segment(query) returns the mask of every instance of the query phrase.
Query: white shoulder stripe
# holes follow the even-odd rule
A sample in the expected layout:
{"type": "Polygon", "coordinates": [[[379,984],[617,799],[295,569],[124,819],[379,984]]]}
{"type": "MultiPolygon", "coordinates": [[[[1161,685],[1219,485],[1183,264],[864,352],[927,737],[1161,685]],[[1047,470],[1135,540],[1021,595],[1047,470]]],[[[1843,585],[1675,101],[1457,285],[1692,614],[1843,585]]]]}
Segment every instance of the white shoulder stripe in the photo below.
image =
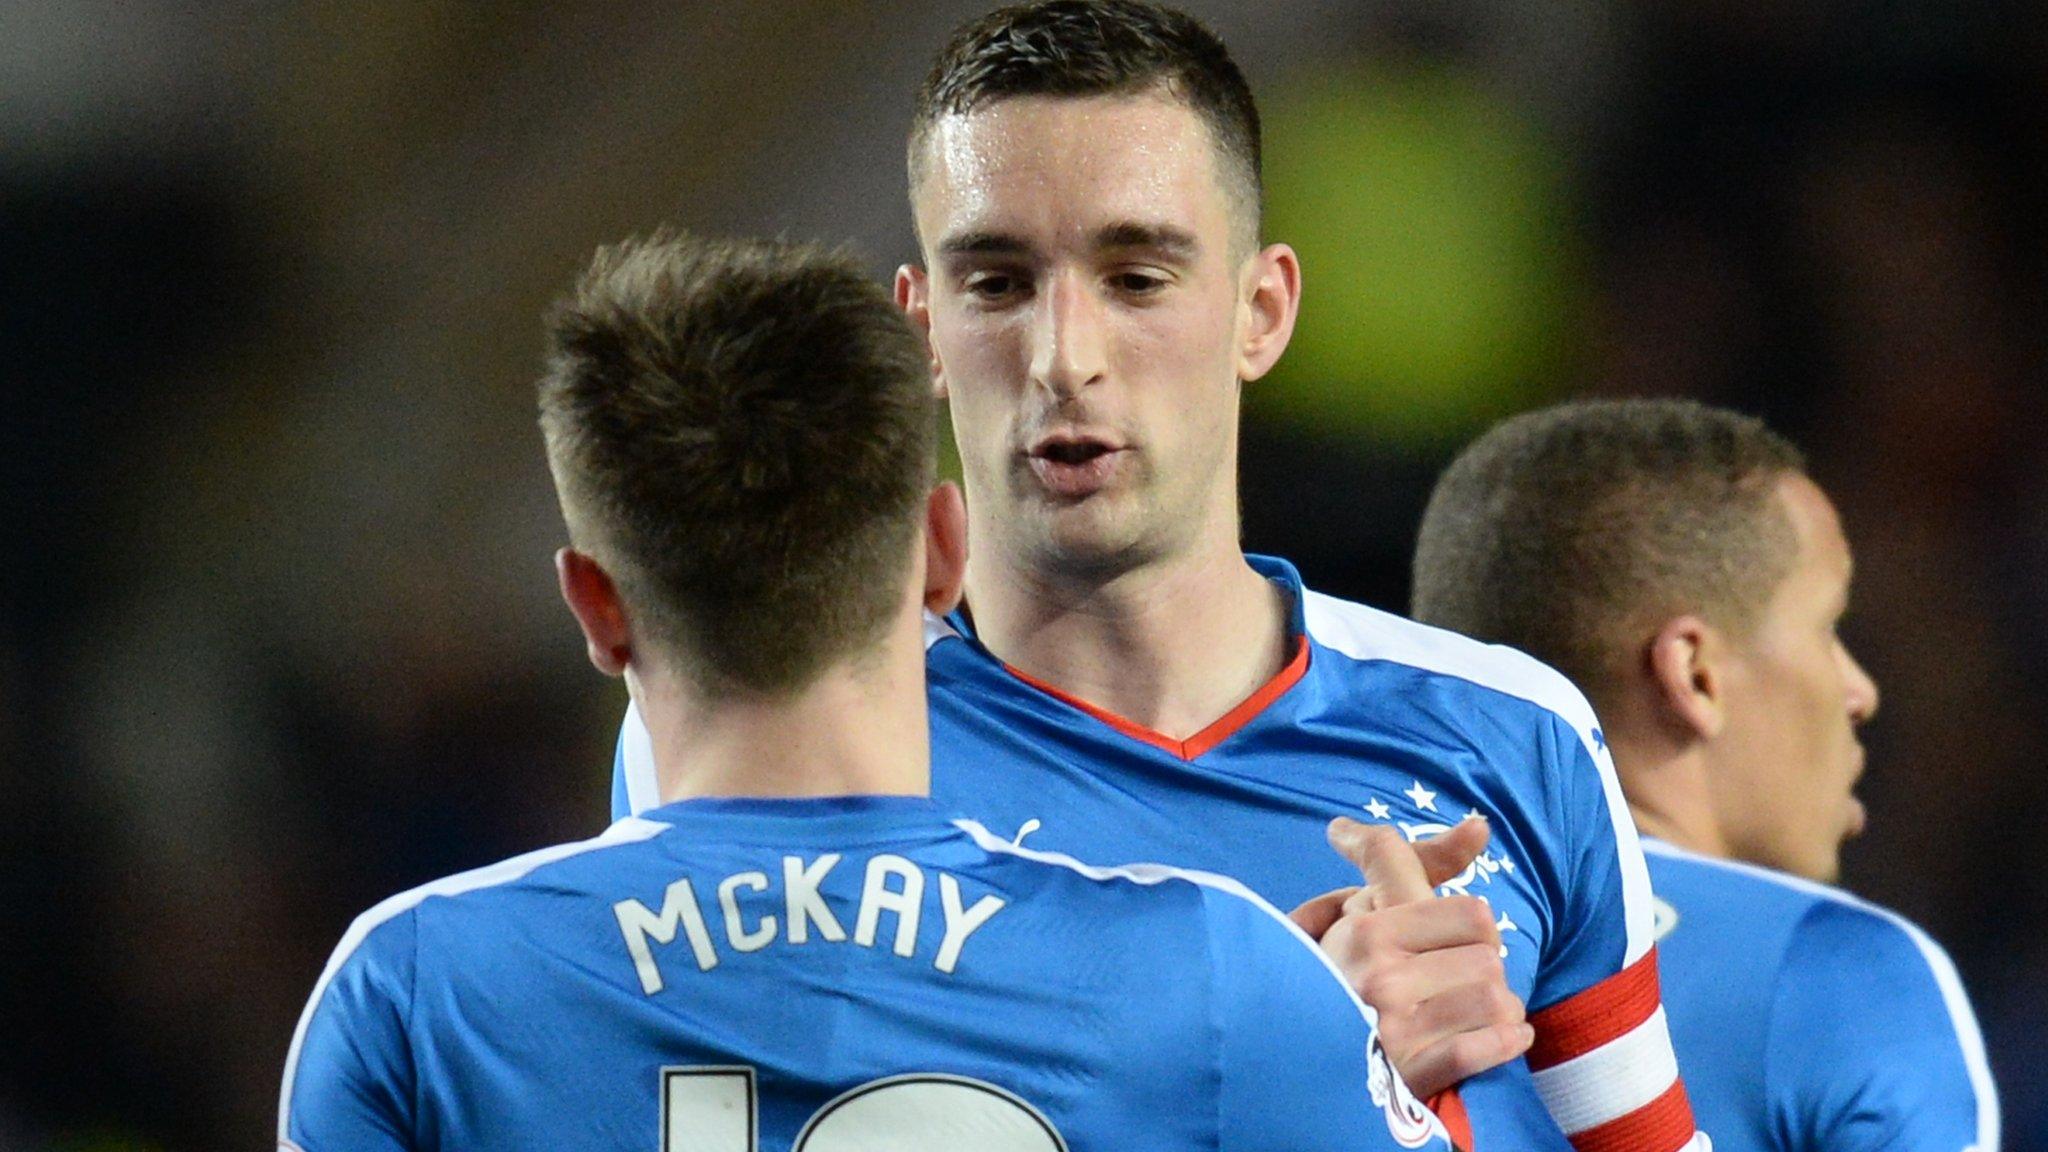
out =
{"type": "Polygon", "coordinates": [[[1317,643],[1359,661],[1388,661],[1455,678],[1534,704],[1570,724],[1597,767],[1620,862],[1627,939],[1623,967],[1648,953],[1655,941],[1650,882],[1638,848],[1636,831],[1604,740],[1596,738],[1599,723],[1588,700],[1563,674],[1526,654],[1503,645],[1493,645],[1366,606],[1304,589],[1303,607],[1307,631],[1317,643]]]}
{"type": "Polygon", "coordinates": [[[1459,679],[1532,703],[1559,716],[1572,726],[1591,751],[1599,748],[1591,735],[1599,724],[1585,696],[1561,673],[1517,649],[1491,644],[1360,604],[1304,590],[1304,614],[1308,632],[1316,642],[1358,660],[1384,660],[1459,679]]]}
{"type": "Polygon", "coordinates": [[[1746,862],[1705,856],[1662,841],[1646,839],[1643,843],[1645,854],[1692,862],[1746,876],[1867,913],[1896,927],[1915,945],[1940,991],[1975,1095],[1977,1112],[1977,1142],[1963,1152],[1998,1152],[2001,1139],[2000,1107],[1979,1026],[1959,975],[1946,951],[1917,925],[1897,913],[1838,888],[1746,862]]]}
{"type": "Polygon", "coordinates": [[[449,876],[388,898],[357,917],[341,939],[319,977],[298,1022],[289,1047],[281,1088],[277,1139],[280,1147],[290,1147],[288,1127],[292,1092],[299,1057],[309,1025],[327,989],[340,968],[377,927],[434,896],[449,896],[514,882],[541,866],[595,850],[643,841],[671,826],[630,816],[619,821],[595,838],[541,849],[474,870],[449,876]]]}

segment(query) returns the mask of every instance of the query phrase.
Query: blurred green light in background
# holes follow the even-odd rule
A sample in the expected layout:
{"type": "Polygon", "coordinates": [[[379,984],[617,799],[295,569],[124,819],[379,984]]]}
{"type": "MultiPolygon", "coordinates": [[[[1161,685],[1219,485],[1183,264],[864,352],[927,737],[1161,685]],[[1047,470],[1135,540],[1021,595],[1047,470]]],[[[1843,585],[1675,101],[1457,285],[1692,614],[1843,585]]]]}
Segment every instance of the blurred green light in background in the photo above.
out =
{"type": "Polygon", "coordinates": [[[1273,87],[1266,117],[1267,237],[1294,245],[1304,265],[1304,304],[1295,336],[1278,369],[1247,393],[1252,413],[1328,433],[1431,446],[1462,438],[1492,420],[1542,401],[1558,391],[1566,366],[1579,263],[1561,195],[1561,160],[1524,120],[1453,68],[1406,66],[1300,75],[1273,87]]]}

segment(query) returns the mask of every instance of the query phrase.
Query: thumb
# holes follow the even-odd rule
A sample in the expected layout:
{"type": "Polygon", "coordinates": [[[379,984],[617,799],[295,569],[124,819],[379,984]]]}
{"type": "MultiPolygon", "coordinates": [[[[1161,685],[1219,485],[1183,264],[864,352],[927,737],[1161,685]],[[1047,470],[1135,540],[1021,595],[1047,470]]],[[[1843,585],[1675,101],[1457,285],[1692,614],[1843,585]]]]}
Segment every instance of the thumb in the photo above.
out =
{"type": "Polygon", "coordinates": [[[1413,845],[1432,886],[1446,883],[1466,870],[1486,847],[1490,839],[1490,827],[1483,816],[1472,814],[1441,834],[1413,845]]]}
{"type": "Polygon", "coordinates": [[[1433,896],[1433,890],[1421,857],[1398,831],[1383,825],[1365,825],[1345,817],[1338,817],[1329,825],[1327,836],[1332,846],[1361,870],[1365,879],[1373,908],[1381,909],[1428,899],[1433,896]]]}
{"type": "Polygon", "coordinates": [[[1301,905],[1288,914],[1290,919],[1312,939],[1320,941],[1330,928],[1345,914],[1347,902],[1361,890],[1355,887],[1346,887],[1322,894],[1301,905]]]}

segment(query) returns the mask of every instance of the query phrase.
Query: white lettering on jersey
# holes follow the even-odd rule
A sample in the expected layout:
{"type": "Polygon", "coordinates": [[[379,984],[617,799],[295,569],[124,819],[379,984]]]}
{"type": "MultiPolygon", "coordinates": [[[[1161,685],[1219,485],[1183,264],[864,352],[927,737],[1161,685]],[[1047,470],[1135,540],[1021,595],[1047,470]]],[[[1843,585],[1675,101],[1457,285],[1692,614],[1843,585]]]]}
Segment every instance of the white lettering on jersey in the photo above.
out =
{"type": "Polygon", "coordinates": [[[736,896],[737,889],[742,886],[757,892],[768,891],[769,879],[763,872],[750,871],[731,875],[721,882],[718,888],[718,895],[728,939],[734,948],[742,952],[758,951],[772,941],[777,935],[777,921],[773,915],[764,915],[758,928],[750,933],[742,927],[736,896]]]}
{"type": "Polygon", "coordinates": [[[949,974],[954,971],[966,939],[1005,906],[1005,901],[993,895],[985,895],[971,907],[963,911],[959,883],[950,874],[940,873],[939,880],[945,924],[944,936],[933,966],[941,972],[949,974]]]}
{"type": "Polygon", "coordinates": [[[658,916],[637,900],[627,899],[614,904],[614,911],[628,950],[633,959],[644,993],[651,996],[662,990],[664,983],[648,940],[664,945],[674,941],[679,923],[685,930],[700,969],[708,971],[719,963],[706,923],[688,878],[681,878],[667,886],[662,912],[658,916]]]}
{"type": "MultiPolygon", "coordinates": [[[[883,854],[868,861],[852,942],[861,947],[875,948],[884,912],[895,916],[894,931],[885,938],[888,950],[905,959],[915,955],[924,899],[935,886],[944,928],[931,964],[940,973],[953,974],[969,938],[991,921],[1008,902],[990,893],[967,906],[959,880],[939,871],[936,885],[928,884],[923,868],[900,856],[883,854]]],[[[821,895],[819,886],[842,856],[829,853],[810,862],[794,855],[782,857],[784,919],[743,905],[743,893],[768,893],[774,884],[769,872],[749,870],[730,874],[716,884],[716,900],[726,945],[738,953],[757,952],[779,941],[795,946],[810,943],[812,927],[824,942],[847,942],[848,934],[821,895]]],[[[689,942],[699,971],[710,971],[721,962],[711,931],[713,921],[705,915],[690,879],[682,877],[669,885],[659,914],[637,899],[622,899],[612,907],[644,994],[654,996],[666,987],[654,948],[675,943],[679,930],[689,942]]]]}
{"type": "Polygon", "coordinates": [[[824,939],[834,942],[845,941],[846,933],[819,894],[819,888],[825,876],[843,858],[838,854],[825,854],[807,866],[796,856],[784,856],[783,865],[789,943],[804,944],[809,940],[808,925],[814,921],[824,939]]]}
{"type": "Polygon", "coordinates": [[[869,860],[854,936],[855,943],[869,948],[874,945],[880,915],[886,910],[897,915],[894,951],[898,956],[910,957],[914,950],[920,905],[924,887],[924,875],[912,862],[892,854],[880,854],[869,860]],[[887,879],[892,875],[901,879],[903,886],[900,891],[889,889],[887,879]]]}

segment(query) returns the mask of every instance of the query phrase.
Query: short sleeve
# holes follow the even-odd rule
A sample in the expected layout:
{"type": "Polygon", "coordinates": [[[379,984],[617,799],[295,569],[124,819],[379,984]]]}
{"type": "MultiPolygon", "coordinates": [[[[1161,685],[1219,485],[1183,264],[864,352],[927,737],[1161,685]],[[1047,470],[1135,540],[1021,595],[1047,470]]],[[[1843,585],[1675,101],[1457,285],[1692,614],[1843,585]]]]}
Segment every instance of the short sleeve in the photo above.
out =
{"type": "Polygon", "coordinates": [[[1951,962],[1937,944],[1903,920],[1856,905],[1830,901],[1816,906],[1802,919],[1786,957],[1787,979],[1779,980],[1770,1026],[1766,1078],[1772,1094],[1772,1122],[1789,1147],[1826,1148],[1843,1152],[1992,1150],[1998,1146],[1998,1106],[1975,1017],[1951,962]]]}
{"type": "Polygon", "coordinates": [[[312,1152],[411,1149],[415,1076],[406,1023],[412,989],[414,919],[406,912],[368,928],[359,920],[337,949],[303,1013],[287,1060],[281,1095],[278,1147],[312,1152]]]}
{"type": "Polygon", "coordinates": [[[1452,1147],[1439,1121],[1405,1088],[1379,1045],[1370,1008],[1360,1002],[1310,941],[1264,902],[1212,888],[1206,891],[1219,1037],[1219,1148],[1224,1152],[1291,1152],[1311,1148],[1378,1150],[1452,1147]]]}
{"type": "Polygon", "coordinates": [[[1557,779],[1561,780],[1559,826],[1566,835],[1555,916],[1555,942],[1544,959],[1530,1008],[1538,1012],[1602,982],[1640,959],[1650,946],[1653,920],[1648,873],[1632,818],[1628,814],[1600,728],[1591,729],[1592,748],[1564,719],[1553,716],[1544,746],[1557,779]]]}
{"type": "Polygon", "coordinates": [[[1707,1146],[1697,1128],[1673,1049],[1658,976],[1648,869],[1602,733],[1581,701],[1587,720],[1581,729],[1554,717],[1547,750],[1563,783],[1564,874],[1556,878],[1560,903],[1554,907],[1555,945],[1547,952],[1530,1007],[1536,1041],[1525,1057],[1545,1108],[1577,1148],[1626,1147],[1658,1152],[1707,1146]]]}

